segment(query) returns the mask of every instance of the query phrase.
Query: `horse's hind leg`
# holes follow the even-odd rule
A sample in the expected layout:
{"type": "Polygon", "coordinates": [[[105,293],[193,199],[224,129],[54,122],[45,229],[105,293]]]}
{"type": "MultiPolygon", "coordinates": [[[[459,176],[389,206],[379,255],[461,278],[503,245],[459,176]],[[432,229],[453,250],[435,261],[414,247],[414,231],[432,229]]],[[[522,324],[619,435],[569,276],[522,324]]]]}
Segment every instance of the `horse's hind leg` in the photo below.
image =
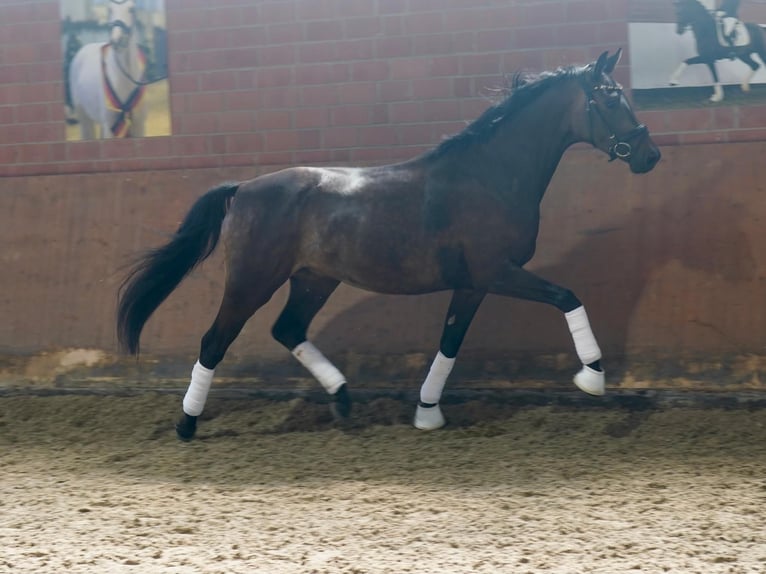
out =
{"type": "Polygon", "coordinates": [[[594,395],[603,395],[605,391],[604,382],[604,373],[600,365],[601,351],[592,332],[586,312],[582,304],[571,291],[543,279],[513,264],[508,264],[489,288],[490,293],[545,303],[555,306],[564,313],[574,342],[576,351],[583,365],[582,369],[574,377],[575,385],[585,392],[594,395]]]}
{"type": "MultiPolygon", "coordinates": [[[[268,287],[254,287],[250,285],[234,286],[228,283],[217,315],[212,325],[202,338],[199,358],[192,371],[191,381],[183,400],[183,415],[176,426],[177,436],[183,440],[190,440],[195,434],[197,417],[202,413],[212,382],[215,368],[223,358],[228,348],[235,339],[248,319],[263,305],[268,301],[276,290],[286,278],[268,283],[268,287]]],[[[258,277],[252,277],[252,284],[258,285],[258,277]]]]}
{"type": "Polygon", "coordinates": [[[307,333],[310,323],[340,282],[332,278],[316,274],[307,269],[301,269],[290,278],[290,293],[286,305],[272,328],[272,336],[290,351],[297,360],[308,369],[328,393],[334,396],[333,410],[336,417],[343,418],[349,416],[351,405],[344,376],[307,338],[307,333]]]}
{"type": "Polygon", "coordinates": [[[740,54],[739,59],[749,66],[750,70],[747,75],[743,80],[741,84],[741,89],[745,92],[750,92],[750,82],[760,66],[753,58],[751,54],[746,54],[741,56],[740,54]]]}
{"type": "Polygon", "coordinates": [[[440,428],[446,423],[438,404],[448,376],[453,368],[457,354],[475,314],[485,296],[485,291],[455,290],[453,294],[445,320],[440,343],[440,349],[431,366],[428,374],[421,388],[419,401],[413,423],[415,427],[424,430],[432,430],[440,428]]]}

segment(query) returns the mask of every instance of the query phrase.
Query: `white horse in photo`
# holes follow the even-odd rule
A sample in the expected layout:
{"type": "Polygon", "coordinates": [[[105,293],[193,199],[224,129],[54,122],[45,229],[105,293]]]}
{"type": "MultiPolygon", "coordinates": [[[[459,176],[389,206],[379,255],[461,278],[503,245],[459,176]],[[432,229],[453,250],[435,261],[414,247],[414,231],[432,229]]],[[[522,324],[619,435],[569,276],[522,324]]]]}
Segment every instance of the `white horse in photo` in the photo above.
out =
{"type": "Polygon", "coordinates": [[[138,45],[134,0],[109,0],[109,42],[85,44],[74,56],[69,71],[69,79],[73,111],[80,125],[82,139],[92,139],[96,137],[95,126],[100,125],[100,138],[123,137],[140,137],[144,135],[144,125],[146,117],[146,106],[144,100],[146,60],[138,45]]]}

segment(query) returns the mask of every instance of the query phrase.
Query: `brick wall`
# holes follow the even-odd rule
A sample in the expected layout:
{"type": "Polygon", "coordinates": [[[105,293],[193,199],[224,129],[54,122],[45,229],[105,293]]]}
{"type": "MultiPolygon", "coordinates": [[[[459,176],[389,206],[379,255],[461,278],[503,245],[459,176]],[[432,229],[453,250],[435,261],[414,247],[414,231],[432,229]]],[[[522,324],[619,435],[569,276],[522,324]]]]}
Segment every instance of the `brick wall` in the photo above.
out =
{"type": "MultiPolygon", "coordinates": [[[[537,70],[589,61],[603,50],[627,45],[627,21],[637,9],[629,0],[215,0],[167,0],[170,80],[173,136],[117,141],[65,142],[59,7],[56,0],[0,0],[0,176],[111,171],[316,163],[369,163],[410,157],[460,129],[487,105],[487,89],[500,84],[503,74],[523,69],[537,70]]],[[[662,144],[761,139],[766,133],[766,106],[727,107],[645,112],[642,116],[662,144]]],[[[629,54],[616,74],[627,85],[629,54]]]]}

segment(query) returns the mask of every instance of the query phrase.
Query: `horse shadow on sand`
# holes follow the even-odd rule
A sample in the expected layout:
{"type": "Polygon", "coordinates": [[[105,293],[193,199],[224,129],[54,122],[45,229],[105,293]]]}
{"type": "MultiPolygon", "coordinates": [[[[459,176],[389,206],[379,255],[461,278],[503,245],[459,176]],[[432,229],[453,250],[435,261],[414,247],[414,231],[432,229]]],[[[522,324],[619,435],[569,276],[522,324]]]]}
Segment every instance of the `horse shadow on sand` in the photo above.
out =
{"type": "MultiPolygon", "coordinates": [[[[674,300],[650,305],[652,309],[692,306],[700,324],[708,323],[717,328],[701,302],[711,300],[710,294],[689,292],[683,285],[699,276],[726,285],[729,294],[714,294],[712,300],[724,300],[753,278],[755,265],[751,246],[743,225],[748,214],[744,199],[732,191],[725,166],[719,164],[664,180],[669,183],[662,191],[642,186],[634,193],[647,193],[646,201],[633,199],[634,208],[624,211],[620,219],[579,232],[580,239],[553,264],[542,266],[528,265],[536,274],[573,290],[584,303],[604,356],[603,362],[612,382],[621,380],[629,365],[631,326],[648,286],[659,273],[667,273],[660,295],[674,300]],[[672,279],[677,276],[685,279],[678,286],[672,279]]],[[[420,296],[374,295],[340,312],[313,335],[319,346],[345,370],[354,388],[367,379],[389,377],[402,380],[422,379],[437,349],[450,296],[449,292],[420,296]],[[381,363],[374,358],[383,355],[388,358],[381,363]]],[[[579,365],[564,318],[556,309],[541,304],[488,295],[468,332],[451,378],[453,388],[467,381],[546,379],[568,384],[579,365]]],[[[539,254],[555,230],[547,228],[543,209],[539,254]]]]}

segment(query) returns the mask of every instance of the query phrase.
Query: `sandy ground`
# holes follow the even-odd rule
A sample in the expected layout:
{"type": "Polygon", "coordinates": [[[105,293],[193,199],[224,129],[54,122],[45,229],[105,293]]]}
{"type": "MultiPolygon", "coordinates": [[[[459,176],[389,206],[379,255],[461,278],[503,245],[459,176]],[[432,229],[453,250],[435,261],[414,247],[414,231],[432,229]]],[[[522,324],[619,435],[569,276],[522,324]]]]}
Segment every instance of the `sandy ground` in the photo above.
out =
{"type": "Polygon", "coordinates": [[[766,410],[648,410],[535,407],[522,408],[475,402],[446,406],[452,426],[427,434],[406,425],[413,406],[382,398],[357,408],[354,421],[344,429],[333,427],[324,405],[293,401],[211,399],[196,441],[182,444],[173,435],[172,422],[179,408],[179,397],[153,394],[137,397],[61,396],[0,398],[0,572],[69,573],[522,573],[766,573],[766,410]]]}

